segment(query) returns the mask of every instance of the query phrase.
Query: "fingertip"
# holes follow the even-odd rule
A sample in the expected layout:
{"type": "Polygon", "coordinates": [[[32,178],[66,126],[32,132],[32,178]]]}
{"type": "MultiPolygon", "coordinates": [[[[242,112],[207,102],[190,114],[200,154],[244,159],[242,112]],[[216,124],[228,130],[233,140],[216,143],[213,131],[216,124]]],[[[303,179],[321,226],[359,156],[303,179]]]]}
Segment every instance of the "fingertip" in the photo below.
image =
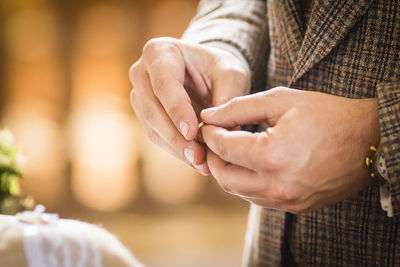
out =
{"type": "Polygon", "coordinates": [[[193,142],[194,156],[194,160],[192,165],[196,170],[202,174],[202,175],[207,176],[211,173],[210,172],[206,159],[206,148],[204,147],[200,144],[196,142],[193,142]]]}
{"type": "Polygon", "coordinates": [[[206,163],[203,163],[204,173],[207,175],[205,176],[209,176],[211,173],[211,172],[206,161],[204,162],[206,163]]]}
{"type": "Polygon", "coordinates": [[[192,161],[193,166],[202,164],[203,163],[206,161],[206,152],[204,147],[200,144],[195,141],[192,141],[189,146],[193,151],[194,155],[193,162],[192,161]]]}
{"type": "Polygon", "coordinates": [[[209,122],[210,120],[216,112],[217,110],[217,108],[215,107],[211,107],[213,108],[203,109],[200,114],[201,119],[205,122],[209,122]]]}
{"type": "Polygon", "coordinates": [[[132,107],[133,107],[134,100],[134,96],[135,92],[134,88],[132,88],[129,95],[130,102],[132,107]]]}
{"type": "Polygon", "coordinates": [[[185,140],[190,141],[194,140],[197,134],[198,130],[198,124],[197,119],[191,120],[193,119],[185,118],[184,119],[177,120],[179,121],[175,124],[178,130],[185,139],[185,140]]]}
{"type": "Polygon", "coordinates": [[[189,131],[190,127],[188,123],[184,121],[181,120],[179,123],[179,129],[180,133],[184,136],[183,137],[187,138],[189,131]]]}
{"type": "Polygon", "coordinates": [[[205,176],[209,176],[210,174],[210,170],[208,166],[207,162],[205,162],[203,163],[198,165],[194,165],[194,166],[201,174],[205,176]]]}
{"type": "Polygon", "coordinates": [[[169,111],[170,117],[173,120],[176,127],[183,137],[188,141],[193,141],[195,138],[197,134],[198,130],[198,123],[199,123],[195,112],[192,106],[188,104],[183,104],[181,107],[177,106],[172,110],[169,111]]]}

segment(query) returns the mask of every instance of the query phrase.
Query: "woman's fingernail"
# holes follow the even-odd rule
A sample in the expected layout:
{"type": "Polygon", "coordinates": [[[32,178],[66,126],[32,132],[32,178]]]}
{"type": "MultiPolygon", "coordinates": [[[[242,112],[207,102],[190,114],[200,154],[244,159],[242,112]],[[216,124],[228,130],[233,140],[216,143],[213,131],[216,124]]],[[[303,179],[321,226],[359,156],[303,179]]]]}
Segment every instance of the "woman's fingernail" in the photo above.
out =
{"type": "Polygon", "coordinates": [[[209,174],[210,173],[206,172],[205,163],[202,163],[204,164],[194,165],[194,166],[197,170],[201,172],[203,175],[208,176],[209,174]]]}
{"type": "Polygon", "coordinates": [[[193,164],[194,160],[194,151],[192,149],[186,148],[184,150],[184,154],[188,161],[193,164]]]}
{"type": "Polygon", "coordinates": [[[185,137],[187,136],[189,129],[189,125],[185,122],[181,121],[179,125],[181,134],[185,137]]]}

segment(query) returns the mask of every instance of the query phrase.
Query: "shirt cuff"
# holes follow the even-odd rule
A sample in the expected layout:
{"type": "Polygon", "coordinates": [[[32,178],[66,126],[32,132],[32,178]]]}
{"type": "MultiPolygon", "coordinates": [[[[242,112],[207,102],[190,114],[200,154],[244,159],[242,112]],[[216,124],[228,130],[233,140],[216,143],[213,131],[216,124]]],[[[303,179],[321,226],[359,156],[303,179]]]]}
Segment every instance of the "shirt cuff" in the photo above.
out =
{"type": "Polygon", "coordinates": [[[218,48],[231,53],[239,59],[244,65],[247,69],[249,74],[251,74],[250,68],[250,64],[249,63],[242,53],[236,48],[233,46],[223,42],[213,41],[210,42],[202,43],[202,45],[210,47],[218,48]]]}
{"type": "Polygon", "coordinates": [[[389,217],[393,217],[393,209],[391,195],[388,189],[381,185],[380,188],[380,201],[382,209],[387,212],[387,216],[389,217]]]}

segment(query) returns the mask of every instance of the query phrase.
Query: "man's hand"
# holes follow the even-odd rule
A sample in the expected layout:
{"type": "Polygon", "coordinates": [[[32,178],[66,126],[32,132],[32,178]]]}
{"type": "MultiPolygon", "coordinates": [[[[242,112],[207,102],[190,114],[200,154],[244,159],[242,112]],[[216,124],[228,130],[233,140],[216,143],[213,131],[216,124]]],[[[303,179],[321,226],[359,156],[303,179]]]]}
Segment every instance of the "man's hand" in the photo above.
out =
{"type": "Polygon", "coordinates": [[[379,128],[377,104],[376,99],[351,99],[315,92],[303,91],[286,88],[276,88],[265,92],[236,98],[223,105],[205,110],[200,114],[206,125],[202,129],[202,135],[208,147],[207,160],[210,170],[223,189],[258,205],[284,210],[296,213],[314,210],[328,204],[342,200],[356,193],[368,185],[371,180],[364,162],[370,145],[379,143],[379,128]],[[257,133],[225,130],[236,126],[266,122],[269,126],[265,132],[257,133]]]}
{"type": "Polygon", "coordinates": [[[194,141],[198,131],[198,116],[201,109],[222,104],[235,97],[246,94],[250,88],[249,71],[247,65],[231,53],[218,48],[206,47],[170,38],[157,38],[149,41],[144,47],[142,57],[130,68],[130,76],[133,87],[131,94],[131,103],[150,140],[204,174],[208,174],[209,170],[205,158],[205,151],[202,145],[194,141]]]}

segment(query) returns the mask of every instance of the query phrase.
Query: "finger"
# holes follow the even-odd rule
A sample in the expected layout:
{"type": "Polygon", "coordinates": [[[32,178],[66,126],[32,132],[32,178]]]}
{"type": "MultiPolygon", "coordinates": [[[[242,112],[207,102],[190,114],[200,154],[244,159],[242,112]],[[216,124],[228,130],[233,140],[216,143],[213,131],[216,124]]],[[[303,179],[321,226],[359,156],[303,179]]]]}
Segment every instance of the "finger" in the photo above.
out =
{"type": "MultiPolygon", "coordinates": [[[[148,137],[150,138],[151,142],[157,145],[166,151],[173,156],[185,162],[189,166],[193,167],[203,175],[208,176],[210,173],[206,160],[199,164],[192,163],[187,157],[183,155],[186,153],[178,152],[176,148],[177,147],[173,147],[169,144],[156,132],[150,127],[147,124],[137,111],[137,117],[142,125],[144,126],[144,129],[148,137]]],[[[187,148],[192,149],[195,151],[198,150],[197,144],[193,140],[188,144],[187,148]]],[[[204,153],[204,147],[203,150],[196,153],[204,153]]],[[[201,157],[201,156],[197,158],[205,158],[205,156],[201,157]]]]}
{"type": "Polygon", "coordinates": [[[228,192],[242,197],[247,196],[259,195],[261,191],[263,191],[265,186],[262,180],[258,177],[257,177],[256,173],[248,169],[235,165],[230,164],[221,159],[220,157],[211,151],[212,150],[207,149],[207,162],[210,170],[212,174],[219,184],[224,190],[228,192]]]}
{"type": "Polygon", "coordinates": [[[278,118],[290,108],[293,100],[292,96],[287,91],[295,93],[294,92],[298,90],[286,89],[276,89],[265,92],[262,92],[250,95],[234,98],[227,103],[217,107],[206,109],[201,112],[201,118],[205,123],[220,126],[225,128],[239,126],[237,125],[256,124],[263,122],[267,122],[271,125],[275,125],[278,118]]]}
{"type": "MultiPolygon", "coordinates": [[[[176,148],[173,147],[164,141],[157,133],[153,131],[152,134],[156,137],[152,138],[153,142],[159,146],[173,156],[183,161],[188,165],[190,166],[203,175],[206,176],[210,175],[210,171],[207,162],[205,161],[199,164],[192,163],[188,158],[181,153],[177,153],[176,148]]],[[[192,140],[187,148],[192,149],[195,151],[197,149],[196,145],[197,144],[193,141],[192,140]]]]}
{"type": "MultiPolygon", "coordinates": [[[[192,167],[196,170],[203,175],[207,176],[211,173],[209,169],[206,160],[202,163],[197,165],[190,162],[182,153],[178,153],[175,148],[174,148],[162,139],[155,131],[150,128],[147,127],[146,133],[150,138],[152,142],[153,143],[160,147],[168,153],[184,162],[188,165],[192,167]]],[[[195,142],[190,142],[193,143],[195,142]]]]}
{"type": "Polygon", "coordinates": [[[210,125],[205,125],[201,128],[202,136],[209,149],[210,149],[221,158],[225,161],[253,170],[260,170],[260,166],[263,162],[262,160],[264,157],[263,152],[268,142],[268,136],[266,132],[254,133],[243,131],[229,131],[223,128],[210,125]]]}
{"type": "Polygon", "coordinates": [[[143,53],[143,57],[154,93],[170,118],[176,127],[187,140],[193,140],[197,133],[197,128],[198,120],[191,104],[191,100],[184,87],[185,71],[185,64],[180,50],[171,42],[169,42],[165,41],[157,41],[149,42],[145,47],[143,53]]]}
{"type": "Polygon", "coordinates": [[[143,69],[139,69],[137,72],[138,77],[136,77],[135,82],[137,85],[135,90],[132,90],[131,97],[131,101],[136,113],[143,122],[145,126],[151,129],[155,132],[168,144],[181,155],[186,156],[191,163],[195,165],[199,165],[205,161],[205,150],[201,145],[195,142],[189,142],[183,138],[181,134],[178,132],[158,100],[151,91],[150,82],[148,77],[143,69]]]}

